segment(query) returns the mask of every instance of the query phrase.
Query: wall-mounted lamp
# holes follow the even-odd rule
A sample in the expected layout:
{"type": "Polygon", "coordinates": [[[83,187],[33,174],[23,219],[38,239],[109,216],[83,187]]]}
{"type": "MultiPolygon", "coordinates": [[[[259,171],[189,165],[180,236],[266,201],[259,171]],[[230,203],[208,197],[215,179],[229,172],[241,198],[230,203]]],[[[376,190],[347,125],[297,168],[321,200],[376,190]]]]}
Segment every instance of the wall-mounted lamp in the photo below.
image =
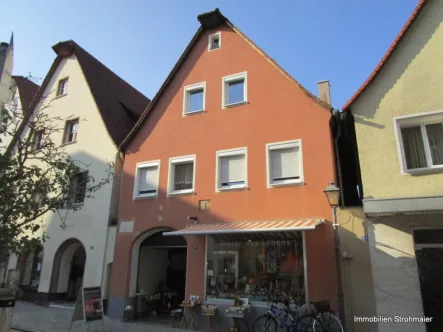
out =
{"type": "Polygon", "coordinates": [[[198,249],[197,245],[193,245],[193,254],[196,254],[197,252],[197,247],[198,249]]]}

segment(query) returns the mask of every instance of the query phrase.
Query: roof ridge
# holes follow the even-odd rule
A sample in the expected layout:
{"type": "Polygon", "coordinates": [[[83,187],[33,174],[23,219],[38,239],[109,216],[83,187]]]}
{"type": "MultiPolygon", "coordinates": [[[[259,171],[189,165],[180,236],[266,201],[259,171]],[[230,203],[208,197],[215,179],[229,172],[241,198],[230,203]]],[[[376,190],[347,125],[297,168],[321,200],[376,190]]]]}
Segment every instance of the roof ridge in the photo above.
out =
{"type": "Polygon", "coordinates": [[[405,23],[401,30],[388,49],[378,64],[369,76],[363,83],[360,87],[342,107],[343,110],[348,110],[351,105],[360,95],[368,86],[375,78],[390,58],[393,53],[396,49],[407,32],[412,24],[416,19],[425,5],[429,0],[420,0],[411,15],[405,23]]]}
{"type": "MultiPolygon", "coordinates": [[[[130,84],[125,80],[122,78],[102,62],[82,47],[77,43],[73,40],[71,39],[69,40],[60,42],[53,46],[54,49],[57,45],[66,43],[71,44],[71,47],[78,48],[85,53],[94,60],[112,75],[116,78],[121,81],[121,82],[145,97],[145,98],[149,99],[142,93],[136,88],[130,84]]],[[[54,50],[56,53],[58,52],[54,50]]]]}

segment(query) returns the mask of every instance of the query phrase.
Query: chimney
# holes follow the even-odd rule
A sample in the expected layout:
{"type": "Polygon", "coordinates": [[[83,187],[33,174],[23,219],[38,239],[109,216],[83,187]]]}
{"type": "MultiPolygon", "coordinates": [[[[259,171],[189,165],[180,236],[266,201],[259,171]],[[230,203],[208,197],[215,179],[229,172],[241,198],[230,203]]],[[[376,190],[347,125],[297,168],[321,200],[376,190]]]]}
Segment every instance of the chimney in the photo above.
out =
{"type": "Polygon", "coordinates": [[[317,82],[319,94],[319,98],[323,101],[330,105],[331,105],[330,87],[329,80],[322,80],[324,81],[319,81],[317,82]]]}

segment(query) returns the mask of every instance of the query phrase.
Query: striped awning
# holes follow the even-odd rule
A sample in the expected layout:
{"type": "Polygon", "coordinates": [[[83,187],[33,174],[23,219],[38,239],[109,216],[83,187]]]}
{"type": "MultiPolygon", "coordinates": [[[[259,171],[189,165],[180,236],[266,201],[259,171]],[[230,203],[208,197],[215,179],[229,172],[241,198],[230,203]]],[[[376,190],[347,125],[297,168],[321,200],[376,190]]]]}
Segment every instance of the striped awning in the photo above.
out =
{"type": "Polygon", "coordinates": [[[227,223],[201,224],[189,225],[185,228],[180,230],[162,233],[165,236],[201,235],[231,234],[246,233],[290,232],[297,231],[313,230],[318,225],[324,223],[325,219],[303,219],[301,220],[266,221],[231,222],[227,223]]]}

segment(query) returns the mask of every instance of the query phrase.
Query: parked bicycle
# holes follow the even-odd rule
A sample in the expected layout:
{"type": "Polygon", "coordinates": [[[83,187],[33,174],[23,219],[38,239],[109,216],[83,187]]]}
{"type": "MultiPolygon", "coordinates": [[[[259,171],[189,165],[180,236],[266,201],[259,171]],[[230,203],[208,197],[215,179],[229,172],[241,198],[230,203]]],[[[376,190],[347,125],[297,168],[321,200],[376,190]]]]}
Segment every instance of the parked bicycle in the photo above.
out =
{"type": "Polygon", "coordinates": [[[290,332],[343,332],[344,330],[340,320],[330,309],[328,301],[322,301],[320,302],[311,302],[311,308],[309,312],[307,309],[307,313],[299,317],[296,322],[294,329],[290,332]]]}
{"type": "Polygon", "coordinates": [[[329,310],[329,304],[327,301],[317,302],[311,302],[312,309],[309,312],[306,308],[305,313],[299,314],[299,309],[301,305],[297,306],[287,298],[281,302],[275,301],[277,300],[272,301],[270,309],[264,314],[258,317],[254,322],[252,332],[275,332],[279,329],[287,330],[285,332],[344,332],[343,327],[338,317],[334,315],[334,313],[329,310]],[[291,304],[293,304],[295,308],[291,309],[291,304]]]}
{"type": "Polygon", "coordinates": [[[273,300],[271,303],[270,309],[264,314],[258,317],[255,321],[252,328],[252,332],[266,331],[267,332],[276,332],[277,328],[282,329],[286,329],[286,332],[292,332],[295,323],[297,318],[297,311],[291,311],[289,301],[283,303],[276,300],[273,300]]]}

